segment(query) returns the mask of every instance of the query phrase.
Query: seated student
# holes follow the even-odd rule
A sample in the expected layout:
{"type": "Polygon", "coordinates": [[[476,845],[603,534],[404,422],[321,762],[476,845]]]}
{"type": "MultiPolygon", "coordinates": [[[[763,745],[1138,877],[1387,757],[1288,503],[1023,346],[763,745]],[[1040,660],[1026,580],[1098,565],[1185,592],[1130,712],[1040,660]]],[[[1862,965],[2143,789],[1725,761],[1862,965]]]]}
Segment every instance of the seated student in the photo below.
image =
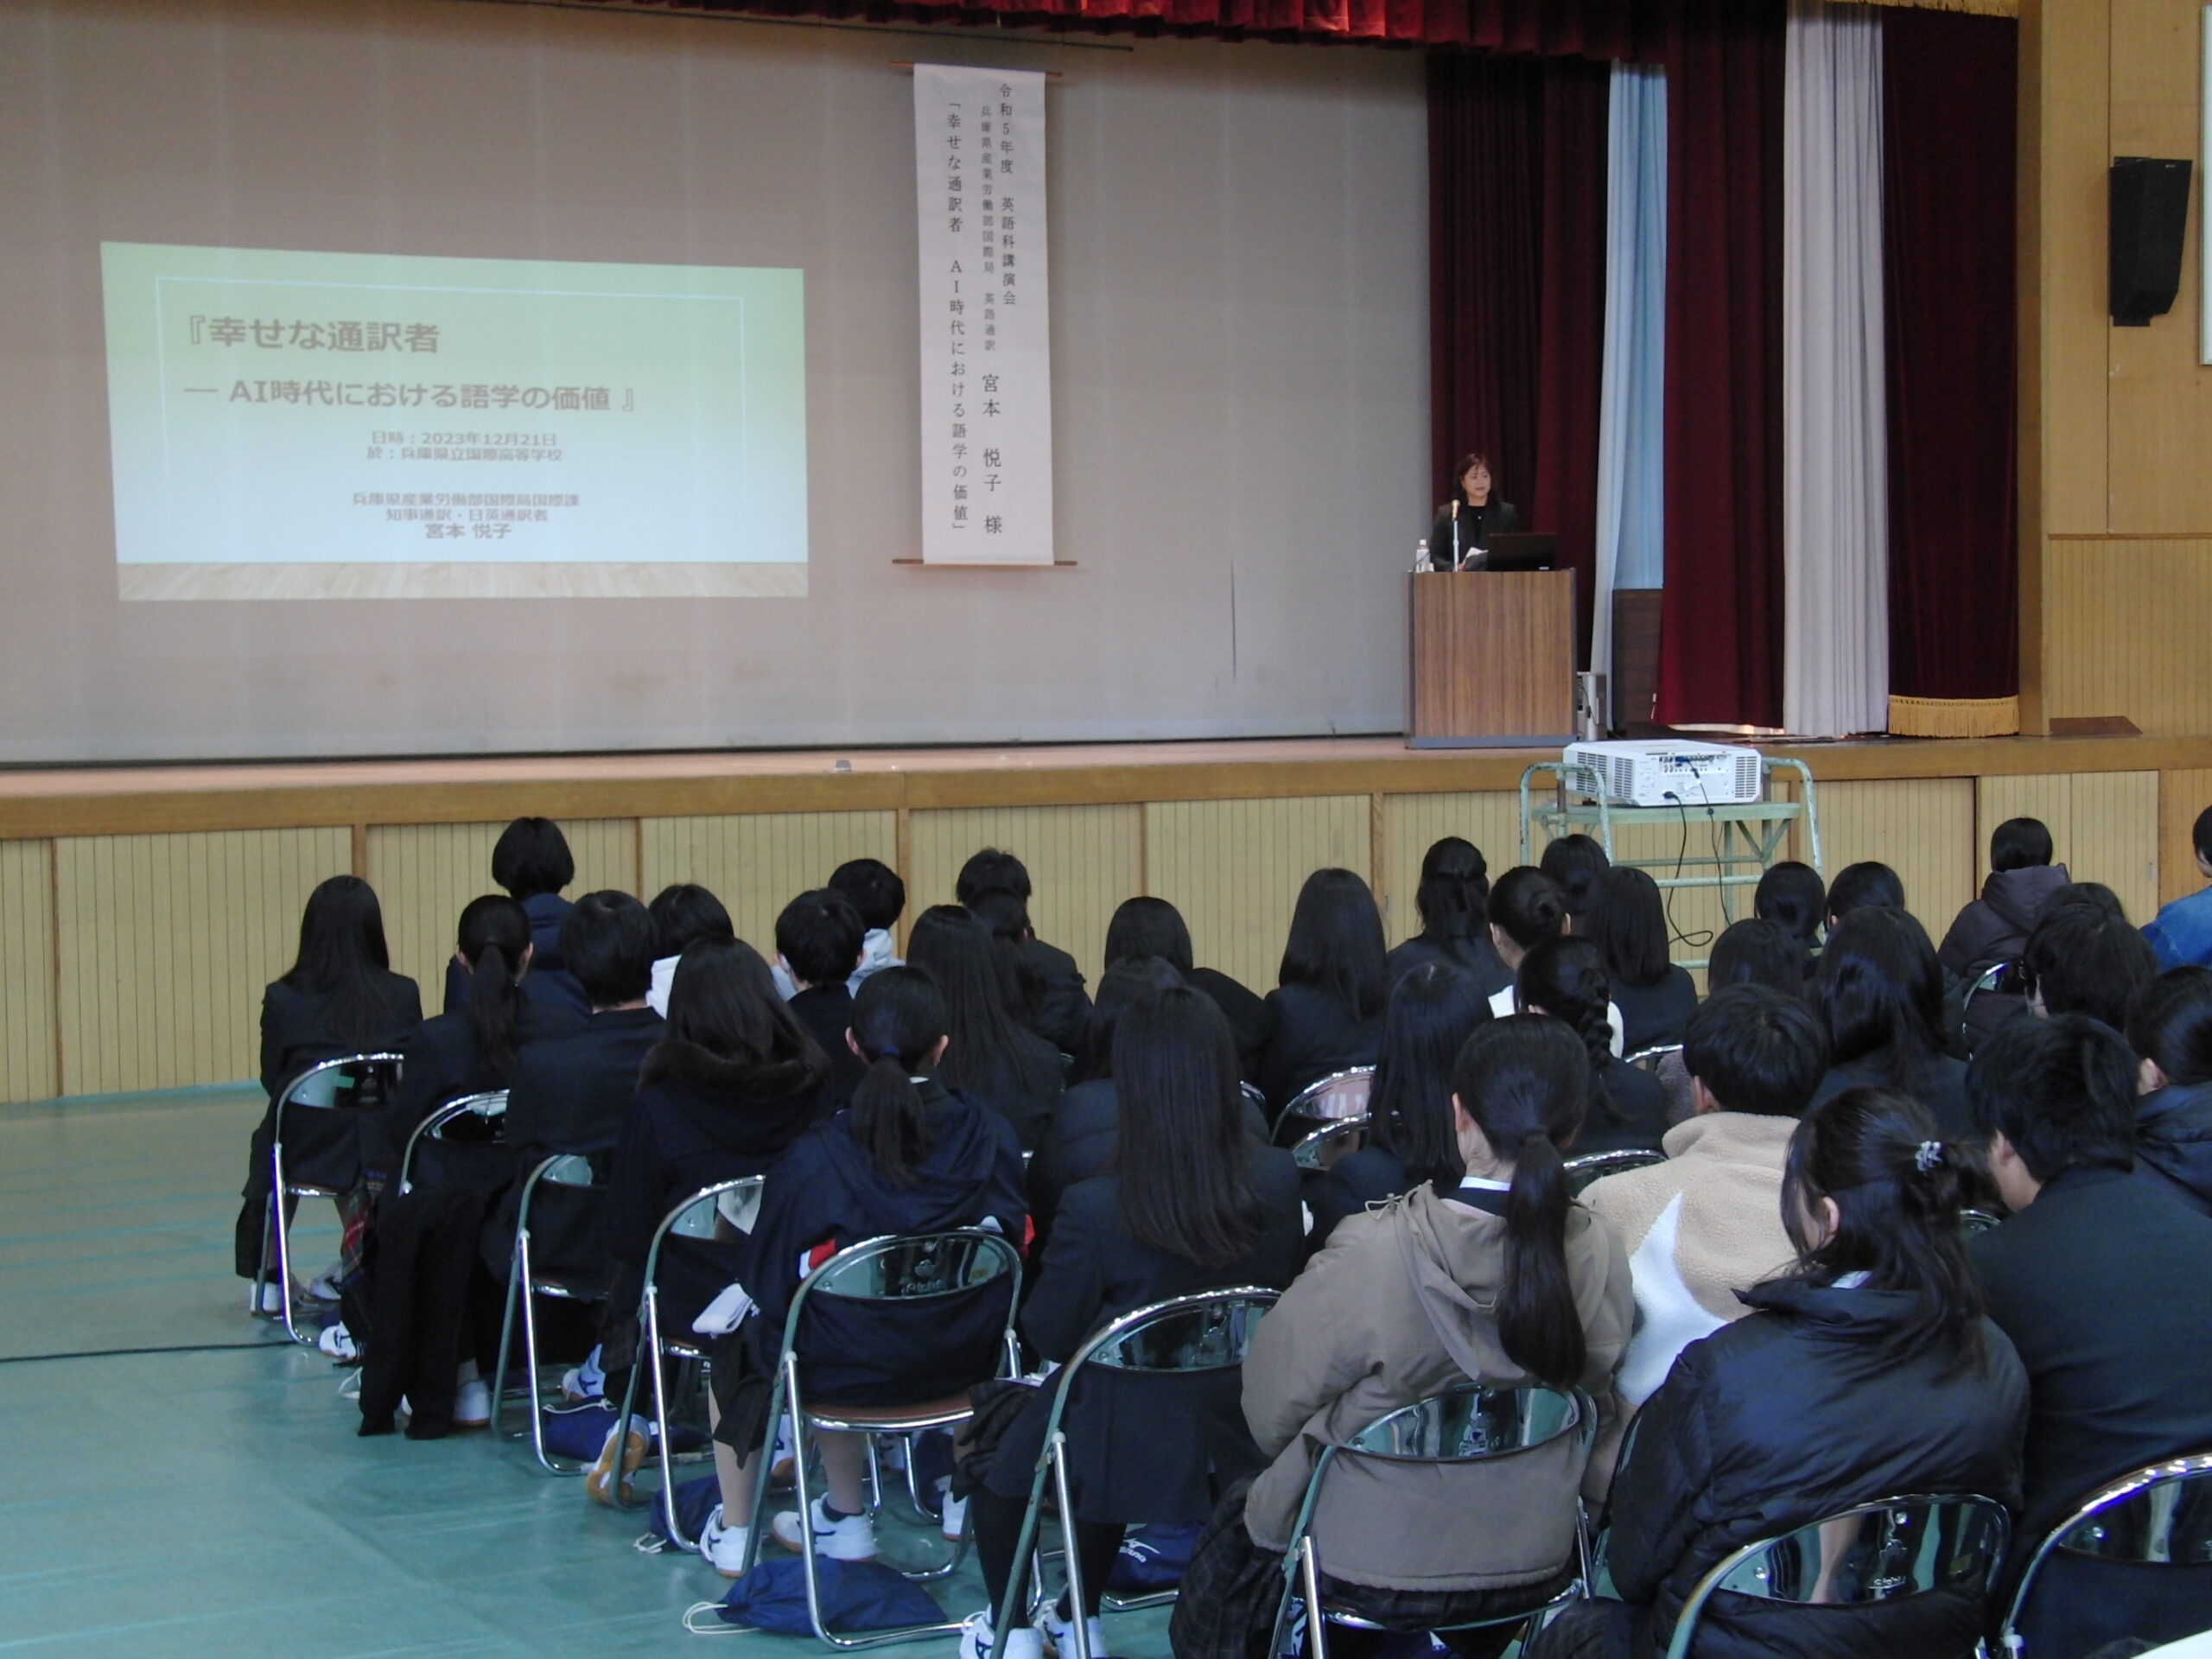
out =
{"type": "Polygon", "coordinates": [[[1845,916],[1863,908],[1907,909],[1903,881],[1891,867],[1876,861],[1864,861],[1847,867],[1827,888],[1826,929],[1831,935],[1845,916]]]}
{"type": "Polygon", "coordinates": [[[1789,1141],[1826,1070],[1826,1038],[1800,998],[1765,986],[1744,985],[1716,992],[1690,1019],[1684,1050],[1695,1116],[1669,1130],[1662,1141],[1667,1162],[1604,1178],[1584,1189],[1580,1200],[1610,1224],[1630,1255],[1637,1304],[1637,1326],[1620,1377],[1620,1393],[1630,1406],[1640,1406],[1661,1385],[1682,1349],[1751,1311],[1736,1294],[1787,1268],[1792,1248],[1783,1226],[1780,1199],[1789,1141]]]}
{"type": "MultiPolygon", "coordinates": [[[[1040,988],[1035,1029],[1061,1052],[1071,1052],[1090,1013],[1084,978],[1071,956],[1039,939],[1031,930],[1020,947],[1022,962],[1040,988]]],[[[987,848],[969,857],[956,880],[956,899],[961,906],[970,909],[983,894],[995,891],[1008,893],[1027,906],[1033,896],[1032,880],[1023,862],[1009,852],[987,848]]]]}
{"type": "MultiPolygon", "coordinates": [[[[257,1271],[270,1219],[268,1203],[278,1097],[286,1087],[315,1064],[360,1052],[399,1051],[422,1021],[419,990],[414,980],[391,973],[379,904],[372,889],[360,878],[344,874],[326,879],[311,893],[302,913],[296,960],[284,976],[265,988],[260,1019],[260,1082],[270,1101],[251,1138],[248,1168],[235,1238],[235,1268],[239,1276],[251,1280],[257,1271]]],[[[365,1173],[363,1157],[383,1152],[382,1126],[372,1128],[365,1146],[362,1119],[352,1114],[302,1112],[288,1116],[285,1146],[286,1175],[319,1184],[356,1190],[365,1173]]],[[[351,1191],[340,1203],[340,1216],[350,1218],[365,1209],[365,1196],[351,1191]]],[[[286,1287],[266,1287],[264,1312],[280,1311],[286,1287]]],[[[337,1300],[335,1286],[326,1274],[313,1288],[337,1300]]]]}
{"type": "Polygon", "coordinates": [[[1301,1090],[1333,1073],[1376,1063],[1387,988],[1383,936],[1378,911],[1367,882],[1350,869],[1324,868],[1309,874],[1299,893],[1279,971],[1278,987],[1265,997],[1273,1026],[1258,1082],[1277,1116],[1301,1090]]]}
{"type": "MultiPolygon", "coordinates": [[[[1010,893],[995,889],[979,894],[973,904],[964,907],[984,928],[990,939],[1003,1003],[1010,1015],[1021,1026],[1053,1043],[1057,1050],[1073,1058],[1077,1047],[1059,1048],[1059,1039],[1070,1033],[1046,1031],[1044,1015],[1053,994],[1024,952],[1034,935],[1026,902],[1010,893]]],[[[1082,1040],[1080,1030],[1074,1032],[1077,1045],[1082,1040]]]]}
{"type": "Polygon", "coordinates": [[[1191,937],[1183,917],[1173,904],[1157,897],[1140,896],[1122,902],[1109,922],[1103,954],[1107,969],[1128,957],[1159,957],[1175,968],[1187,984],[1213,1000],[1229,1022],[1239,1053],[1241,1074],[1245,1080],[1256,1083],[1261,1062],[1272,1029],[1270,1011],[1262,998],[1237,981],[1215,969],[1195,966],[1191,937]]]}
{"type": "MultiPolygon", "coordinates": [[[[1802,939],[1777,919],[1751,918],[1730,924],[1715,940],[1707,970],[1707,997],[1736,985],[1767,986],[1802,1003],[1807,989],[1806,981],[1817,963],[1802,939]]],[[[1686,1122],[1695,1114],[1688,1072],[1681,1052],[1662,1054],[1656,1071],[1668,1098],[1667,1120],[1670,1126],[1686,1122]]],[[[1816,931],[1821,910],[1816,900],[1809,911],[1816,931]]],[[[1825,1037],[1821,1048],[1825,1065],[1825,1037]]]]}
{"type": "Polygon", "coordinates": [[[834,890],[823,889],[800,894],[784,907],[775,924],[777,962],[792,982],[788,1006],[828,1058],[830,1069],[821,1103],[827,1111],[842,1109],[866,1067],[848,1040],[853,996],[847,985],[862,956],[864,928],[856,908],[834,890]]]}
{"type": "Polygon", "coordinates": [[[964,908],[941,906],[927,908],[917,919],[908,939],[909,964],[928,975],[945,1001],[951,1045],[939,1078],[945,1085],[1007,1121],[1025,1150],[1034,1150],[1058,1103],[1065,1084],[1060,1057],[1046,1040],[1018,1023],[1007,1010],[990,938],[982,924],[964,908]]]}
{"type": "Polygon", "coordinates": [[[2130,1002],[2124,1034],[2138,1059],[2134,1154],[2137,1173],[2208,1215],[2212,1215],[2212,968],[2190,966],[2169,969],[2138,988],[2130,1002]]]}
{"type": "MultiPolygon", "coordinates": [[[[580,1016],[588,1012],[585,993],[567,968],[560,946],[560,930],[571,907],[559,894],[575,879],[574,856],[558,825],[539,816],[512,820],[495,842],[490,863],[492,880],[523,906],[531,922],[536,954],[528,993],[533,1001],[545,1001],[580,1016]]],[[[448,963],[442,1011],[453,1013],[464,1004],[469,991],[469,976],[455,963],[448,963]]]]}
{"type": "MultiPolygon", "coordinates": [[[[2212,887],[2165,904],[2143,931],[2162,967],[2185,965],[2212,965],[2212,887]]],[[[2197,872],[2212,880],[2212,807],[2198,815],[2192,828],[2192,843],[2197,872]]]]}
{"type": "MultiPolygon", "coordinates": [[[[2023,817],[2005,820],[1992,833],[1990,872],[1978,897],[1961,910],[1938,949],[1939,962],[1954,979],[1971,983],[1997,964],[2018,962],[2037,918],[2054,893],[2071,881],[2064,865],[2052,863],[2053,844],[2049,829],[2037,819],[2023,817]]],[[[2002,1021],[1987,1019],[1980,1011],[1985,997],[1977,997],[1974,1009],[1978,1036],[2002,1021]]],[[[2020,1010],[2020,999],[2007,997],[2003,1018],[2020,1010]]]]}
{"type": "MultiPolygon", "coordinates": [[[[1549,877],[1534,867],[1522,866],[1506,872],[1493,887],[1485,910],[1491,937],[1502,961],[1516,974],[1527,952],[1542,942],[1566,935],[1568,915],[1562,898],[1549,877]]],[[[1516,988],[1510,985],[1491,995],[1491,1013],[1500,1019],[1517,1011],[1516,988]]],[[[1616,1055],[1624,1053],[1624,1020],[1609,998],[1606,1013],[1612,1034],[1611,1046],[1616,1055]]]]}
{"type": "MultiPolygon", "coordinates": [[[[633,1102],[623,1119],[601,1212],[601,1234],[611,1258],[621,1267],[601,1325],[605,1398],[620,1402],[642,1338],[636,1319],[652,1239],[668,1210],[709,1185],[766,1173],[788,1147],[823,1116],[830,1063],[795,1009],[779,997],[766,963],[750,946],[734,939],[704,939],[688,947],[679,962],[665,1035],[645,1056],[633,1102]]],[[[689,1338],[692,1320],[726,1286],[728,1274],[684,1252],[681,1242],[664,1254],[659,1315],[664,1331],[689,1338]]],[[[586,1482],[587,1494],[601,1504],[615,1503],[617,1444],[621,1441],[619,1483],[625,1492],[647,1448],[648,1419],[639,1415],[625,1438],[612,1429],[586,1482]]]]}
{"type": "Polygon", "coordinates": [[[1628,1053],[1681,1043],[1683,1031],[1699,998],[1689,972],[1669,961],[1669,927],[1663,899],[1652,876],[1640,868],[1617,865],[1600,878],[1590,930],[1603,949],[1613,1001],[1624,1018],[1623,1046],[1628,1053]]]}
{"type": "MultiPolygon", "coordinates": [[[[1252,1572],[1285,1553],[1320,1448],[1343,1442],[1384,1414],[1470,1380],[1506,1389],[1541,1384],[1586,1389],[1611,1420],[1613,1377],[1633,1320],[1627,1261],[1611,1229],[1572,1200],[1562,1161],[1584,1110],[1589,1080],[1579,1039],[1556,1020],[1523,1014],[1478,1026],[1454,1063],[1450,1108],[1463,1177],[1449,1185],[1416,1185],[1386,1205],[1346,1219],[1260,1326],[1243,1370],[1243,1409],[1268,1468],[1224,1504],[1185,1580],[1173,1628],[1178,1656],[1248,1651],[1244,1641],[1199,1642],[1223,1619],[1219,1604],[1240,1580],[1262,1580],[1249,1623],[1273,1620],[1281,1571],[1252,1572]]],[[[1318,1541],[1336,1598],[1399,1625],[1463,1621],[1528,1605],[1571,1573],[1573,1560],[1531,1560],[1519,1522],[1548,1481],[1554,1508],[1570,1509],[1579,1489],[1603,1492],[1603,1465],[1531,1457],[1499,1481],[1497,1510],[1425,1534],[1407,1518],[1434,1507],[1430,1470],[1376,1471],[1338,1498],[1318,1541]]],[[[1461,1655],[1498,1655],[1520,1631],[1507,1625],[1452,1633],[1452,1648],[1461,1655]]]]}
{"type": "Polygon", "coordinates": [[[1567,930],[1579,934],[1586,931],[1586,921],[1597,905],[1599,883],[1611,862],[1603,846],[1592,836],[1578,833],[1548,842],[1539,859],[1539,868],[1555,887],[1567,912],[1567,930]]]}
{"type": "Polygon", "coordinates": [[[1543,1013],[1560,1020],[1585,1039],[1592,1072],[1591,1104],[1573,1152],[1580,1154],[1625,1149],[1657,1150],[1668,1127],[1665,1090],[1656,1076],[1623,1062],[1613,1046],[1612,1007],[1601,950],[1594,939],[1569,935],[1545,941],[1526,953],[1516,973],[1516,996],[1519,1011],[1543,1013]]]}
{"type": "Polygon", "coordinates": [[[1917,920],[1903,910],[1877,906],[1854,909],[1832,929],[1815,979],[1810,999],[1827,1035],[1832,1066],[1814,1097],[1815,1107],[1852,1088],[1877,1084],[1910,1094],[1929,1109],[1947,1140],[1969,1140],[1974,1132],[1966,1103],[1964,1064],[1945,1053],[1942,1033],[1943,987],[1933,946],[1917,920]]]}
{"type": "Polygon", "coordinates": [[[856,995],[860,985],[869,975],[887,967],[900,965],[891,931],[903,912],[906,897],[905,884],[896,872],[874,858],[861,858],[846,861],[832,871],[826,886],[849,899],[861,917],[864,929],[861,963],[848,980],[848,990],[856,995]]]}
{"type": "Polygon", "coordinates": [[[1444,961],[1420,963],[1393,982],[1385,1014],[1382,1047],[1369,1104],[1369,1123],[1360,1147],[1302,1183],[1311,1216],[1308,1249],[1319,1250],[1340,1221],[1418,1185],[1434,1185],[1440,1192],[1456,1186],[1463,1173],[1450,1106],[1453,1063],[1470,1034],[1492,1018],[1482,988],[1471,976],[1444,961]]]}
{"type": "MultiPolygon", "coordinates": [[[[741,1571],[751,1522],[752,1468],[765,1434],[771,1378],[780,1353],[790,1306],[804,1275],[845,1246],[883,1235],[929,1233],[981,1225],[1019,1243],[1027,1230],[1020,1149],[1005,1119],[946,1090],[937,1075],[948,1047],[946,1003],[928,974],[911,965],[871,974],[854,1003],[852,1039],[869,1066],[848,1109],[799,1137],[767,1173],[760,1212],[743,1250],[741,1278],[757,1310],[712,1350],[713,1409],[721,1502],[704,1529],[705,1554],[728,1577],[741,1571]]],[[[903,1403],[944,1395],[991,1375],[1000,1359],[1006,1304],[980,1297],[951,1313],[937,1299],[895,1310],[869,1309],[864,1325],[848,1328],[839,1310],[817,1306],[802,1382],[809,1399],[842,1404],[903,1403]]],[[[810,1520],[817,1552],[835,1560],[873,1560],[876,1548],[867,1503],[868,1457],[864,1438],[825,1433],[809,1438],[821,1454],[828,1491],[812,1502],[810,1520]]],[[[799,1549],[801,1516],[779,1513],[772,1522],[779,1542],[799,1549]]]]}
{"type": "MultiPolygon", "coordinates": [[[[1077,1078],[1053,1114],[1027,1172],[1031,1217],[1038,1249],[1047,1240],[1061,1200],[1069,1187],[1113,1168],[1118,1144],[1119,1106],[1111,1058],[1113,1039],[1127,1011],[1163,991],[1183,983],[1182,976],[1161,957],[1133,957],[1115,962],[1102,976],[1082,1049],[1077,1054],[1077,1078]]],[[[1266,1118],[1254,1110],[1255,1136],[1263,1142],[1267,1137],[1266,1118]]]]}
{"type": "Polygon", "coordinates": [[[2043,1014],[2080,1013],[2098,1020],[2117,1033],[2125,1027],[2129,1002],[2137,989],[2158,975],[2157,953],[2141,934],[2131,926],[2107,890],[2094,884],[2077,884],[2062,891],[2047,907],[2022,953],[2020,977],[2031,1010],[2043,1014]]]}
{"type": "MultiPolygon", "coordinates": [[[[683,952],[695,943],[734,939],[734,929],[727,910],[714,893],[701,885],[684,883],[668,886],[652,899],[648,908],[656,931],[656,951],[646,1001],[649,1007],[666,1019],[674,972],[683,952]]],[[[791,988],[779,979],[779,993],[788,997],[791,988]]]]}
{"type": "Polygon", "coordinates": [[[1785,861],[1770,867],[1762,875],[1754,892],[1754,918],[1782,925],[1797,943],[1803,955],[1802,978],[1810,978],[1821,943],[1821,928],[1828,912],[1827,890],[1818,873],[1798,861],[1785,861]]]}
{"type": "Polygon", "coordinates": [[[1491,939],[1486,914],[1490,887],[1486,861],[1479,849],[1459,836],[1446,836],[1432,844],[1423,857],[1414,904],[1421,923],[1421,932],[1391,950],[1386,960],[1386,973],[1393,982],[1415,967],[1429,962],[1446,962],[1471,976],[1488,997],[1510,987],[1512,976],[1491,939]]]}
{"type": "MultiPolygon", "coordinates": [[[[1021,1319],[1025,1338],[1043,1360],[1065,1362],[1101,1325],[1138,1307],[1184,1294],[1235,1286],[1287,1287],[1297,1272],[1302,1250],[1297,1172],[1287,1153],[1256,1142],[1248,1133],[1230,1033],[1211,1000],[1188,988],[1169,988],[1126,1012],[1116,1033],[1113,1062],[1121,1092],[1121,1148],[1116,1168],[1069,1190],[1021,1319]]],[[[1048,1606],[1036,1628],[995,1632],[993,1615],[1018,1571],[1014,1551],[1052,1396],[1049,1381],[1025,1401],[992,1446],[973,1452],[969,1512],[990,1606],[969,1618],[960,1643],[963,1659],[1038,1659],[1044,1640],[1072,1655],[1071,1620],[1086,1618],[1091,1652],[1107,1654],[1096,1613],[1126,1523],[1196,1523],[1211,1513],[1224,1484],[1256,1468],[1259,1459],[1236,1414],[1236,1377],[1227,1372],[1176,1384],[1171,1408],[1153,1380],[1096,1373],[1077,1388],[1066,1423],[1074,1538],[1083,1570],[1084,1607],[1048,1606]]]]}
{"type": "MultiPolygon", "coordinates": [[[[1904,1493],[1979,1493],[2016,1506],[2028,1389],[2018,1355],[1987,1317],[1960,1236],[1955,1156],[1918,1103],[1890,1090],[1855,1089],[1806,1117],[1792,1135],[1782,1204],[1797,1256],[1794,1270],[1743,1293],[1752,1312],[1686,1349],[1637,1418],[1633,1447],[1612,1484],[1607,1554],[1618,1599],[1575,1605],[1529,1645],[1529,1659],[1624,1659],[1661,1652],[1694,1584],[1739,1545],[1803,1528],[1852,1507],[1904,1493]]],[[[1841,1655],[1961,1656],[1974,1652],[1986,1609],[1980,1596],[1946,1590],[1853,1607],[1809,1608],[1719,1593],[1705,1605],[1694,1648],[1700,1656],[1816,1659],[1841,1655]]]]}
{"type": "MultiPolygon", "coordinates": [[[[2212,1402],[2203,1381],[2212,1371],[2212,1219],[2131,1173],[2136,1065],[2120,1036],[2088,1015],[2072,1014],[2009,1023],[1977,1054],[1968,1076],[1974,1116],[1990,1141],[1989,1169],[2012,1217],[1971,1243],[1993,1318],[2012,1339],[2028,1370],[2031,1407],[2026,1438],[2025,1508],[2012,1538],[2017,1564],[2051,1526],[2096,1488],[2141,1465],[2212,1446],[2212,1402]]],[[[2085,1653],[2122,1634],[2155,1635],[2156,1586],[2141,1600],[2131,1569],[2056,1559],[2031,1605],[2027,1653],[2085,1653]]],[[[2164,1636],[2205,1628],[2202,1618],[2164,1636]]]]}

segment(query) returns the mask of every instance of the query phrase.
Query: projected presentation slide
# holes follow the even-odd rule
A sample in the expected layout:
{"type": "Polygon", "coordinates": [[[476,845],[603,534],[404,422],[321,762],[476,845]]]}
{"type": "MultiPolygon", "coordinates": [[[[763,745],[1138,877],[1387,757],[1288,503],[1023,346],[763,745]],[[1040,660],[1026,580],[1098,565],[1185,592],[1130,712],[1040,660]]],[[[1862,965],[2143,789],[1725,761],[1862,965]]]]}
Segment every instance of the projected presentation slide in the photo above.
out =
{"type": "Polygon", "coordinates": [[[124,600],[804,596],[808,550],[803,271],[361,255],[108,243],[102,249],[118,587],[124,600]]]}

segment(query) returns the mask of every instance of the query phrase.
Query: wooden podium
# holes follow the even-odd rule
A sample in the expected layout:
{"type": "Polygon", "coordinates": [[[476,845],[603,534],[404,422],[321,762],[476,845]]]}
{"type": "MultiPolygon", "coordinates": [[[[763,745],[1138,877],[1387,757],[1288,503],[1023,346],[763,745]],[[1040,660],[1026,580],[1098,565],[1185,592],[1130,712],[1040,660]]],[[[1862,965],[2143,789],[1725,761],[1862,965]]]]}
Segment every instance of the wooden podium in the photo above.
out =
{"type": "Polygon", "coordinates": [[[1535,572],[1431,572],[1409,575],[1410,746],[1414,748],[1558,747],[1573,741],[1576,577],[1572,569],[1535,572]]]}

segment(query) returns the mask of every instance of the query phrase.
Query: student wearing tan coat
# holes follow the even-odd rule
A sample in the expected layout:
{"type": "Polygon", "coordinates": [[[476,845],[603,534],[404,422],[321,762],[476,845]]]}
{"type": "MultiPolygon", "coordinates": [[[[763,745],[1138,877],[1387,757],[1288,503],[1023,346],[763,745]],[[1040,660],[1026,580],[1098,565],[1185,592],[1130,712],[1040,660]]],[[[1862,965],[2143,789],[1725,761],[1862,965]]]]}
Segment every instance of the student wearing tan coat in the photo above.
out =
{"type": "Polygon", "coordinates": [[[1789,1139],[1826,1071],[1828,1049],[1818,1022],[1796,997],[1748,983],[1719,992],[1696,1011],[1687,1030],[1684,1053],[1694,1116],[1666,1133],[1665,1163],[1599,1179],[1584,1192],[1581,1201],[1611,1226],[1628,1252],[1638,1323],[1619,1377],[1619,1395],[1632,1409],[1657,1390],[1682,1349],[1750,1312],[1736,1293],[1788,1268],[1796,1255],[1781,1216],[1780,1198],[1789,1139]]]}

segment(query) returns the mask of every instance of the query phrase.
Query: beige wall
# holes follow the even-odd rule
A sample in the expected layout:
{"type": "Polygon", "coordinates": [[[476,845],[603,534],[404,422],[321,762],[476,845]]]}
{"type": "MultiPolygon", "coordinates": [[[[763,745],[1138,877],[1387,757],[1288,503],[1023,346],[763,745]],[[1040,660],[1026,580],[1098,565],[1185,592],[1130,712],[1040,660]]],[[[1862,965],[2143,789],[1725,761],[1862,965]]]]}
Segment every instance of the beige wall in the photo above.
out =
{"type": "Polygon", "coordinates": [[[2200,165],[2178,296],[2171,312],[2145,328],[2113,327],[2107,314],[2107,168],[2114,156],[2198,158],[2202,24],[2197,0],[2025,0],[2022,9],[2021,210],[2021,469],[2024,719],[2031,731],[2048,721],[2120,715],[2151,734],[2212,732],[2212,371],[2198,364],[2200,165]]]}

